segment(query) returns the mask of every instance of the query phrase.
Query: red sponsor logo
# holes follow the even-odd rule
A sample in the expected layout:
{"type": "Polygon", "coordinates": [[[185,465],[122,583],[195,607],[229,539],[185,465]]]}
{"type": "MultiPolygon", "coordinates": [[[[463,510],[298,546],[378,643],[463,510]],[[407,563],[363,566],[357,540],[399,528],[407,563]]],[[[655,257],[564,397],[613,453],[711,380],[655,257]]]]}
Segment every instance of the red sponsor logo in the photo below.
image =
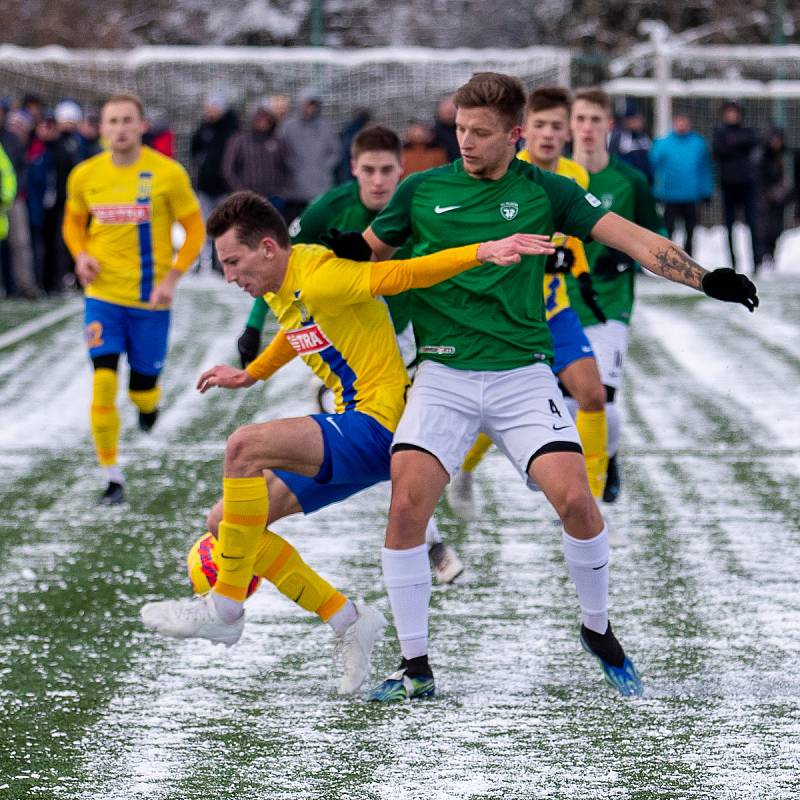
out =
{"type": "Polygon", "coordinates": [[[151,218],[151,210],[150,205],[144,204],[110,204],[106,205],[96,205],[91,207],[91,212],[94,217],[104,224],[137,224],[149,222],[151,218]]]}
{"type": "Polygon", "coordinates": [[[325,334],[317,324],[287,331],[286,336],[289,342],[296,351],[301,355],[306,355],[318,352],[330,346],[331,343],[325,334]]]}

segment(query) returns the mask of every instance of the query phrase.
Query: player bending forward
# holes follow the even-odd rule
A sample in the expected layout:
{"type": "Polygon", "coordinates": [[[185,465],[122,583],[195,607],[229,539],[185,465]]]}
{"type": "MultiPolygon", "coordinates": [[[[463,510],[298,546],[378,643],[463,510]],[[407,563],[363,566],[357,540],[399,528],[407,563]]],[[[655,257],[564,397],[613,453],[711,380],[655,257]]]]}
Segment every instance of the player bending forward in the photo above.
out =
{"type": "MultiPolygon", "coordinates": [[[[214,239],[227,282],[234,282],[254,297],[263,295],[282,328],[265,351],[244,370],[219,365],[202,374],[198,386],[202,393],[212,387],[240,388],[253,385],[257,379],[265,379],[298,354],[336,395],[338,412],[245,425],[232,434],[226,445],[216,581],[212,590],[203,597],[147,603],[141,611],[144,624],[164,635],[179,638],[202,638],[231,645],[240,639],[244,623],[243,603],[254,574],[256,556],[263,552],[266,537],[275,545],[273,574],[281,571],[281,552],[290,554],[266,526],[291,513],[315,510],[389,478],[389,449],[393,432],[403,409],[408,380],[385,302],[375,298],[431,285],[489,261],[494,271],[520,262],[521,257],[555,252],[546,236],[519,234],[479,245],[473,244],[416,259],[363,264],[339,258],[320,245],[291,245],[284,221],[271,205],[253,193],[241,192],[230,197],[214,211],[207,223],[208,234],[214,239]]],[[[341,614],[337,622],[346,638],[345,671],[339,690],[354,692],[367,676],[371,649],[386,622],[377,611],[360,606],[318,584],[309,583],[310,593],[328,603],[326,613],[341,614]]],[[[309,572],[290,576],[294,592],[301,594],[309,572]]]]}

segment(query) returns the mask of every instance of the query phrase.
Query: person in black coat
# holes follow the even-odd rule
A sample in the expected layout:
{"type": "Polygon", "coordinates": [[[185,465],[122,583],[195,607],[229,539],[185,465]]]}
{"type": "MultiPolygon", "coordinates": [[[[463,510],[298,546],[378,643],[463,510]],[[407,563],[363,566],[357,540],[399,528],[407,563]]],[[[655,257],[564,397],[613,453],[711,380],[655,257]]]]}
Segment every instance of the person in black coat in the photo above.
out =
{"type": "MultiPolygon", "coordinates": [[[[239,129],[239,122],[236,114],[221,95],[212,95],[207,98],[204,108],[203,120],[191,137],[190,152],[196,189],[205,221],[217,205],[223,200],[230,190],[223,171],[223,162],[225,150],[228,141],[239,129]]],[[[218,269],[212,246],[208,241],[202,250],[200,263],[218,269]]]]}
{"type": "Polygon", "coordinates": [[[783,129],[774,125],[768,132],[759,162],[759,208],[762,260],[759,268],[766,270],[774,270],[776,244],[785,227],[785,215],[786,207],[791,198],[792,192],[786,172],[785,163],[786,150],[783,129]]]}
{"type": "Polygon", "coordinates": [[[723,125],[713,131],[713,154],[718,166],[725,226],[727,230],[732,267],[737,267],[733,242],[733,228],[739,208],[743,211],[746,225],[750,231],[752,247],[754,270],[758,268],[761,258],[761,242],[758,229],[758,203],[757,166],[760,138],[756,129],[742,125],[743,116],[740,104],[734,101],[726,101],[721,109],[723,125]]]}

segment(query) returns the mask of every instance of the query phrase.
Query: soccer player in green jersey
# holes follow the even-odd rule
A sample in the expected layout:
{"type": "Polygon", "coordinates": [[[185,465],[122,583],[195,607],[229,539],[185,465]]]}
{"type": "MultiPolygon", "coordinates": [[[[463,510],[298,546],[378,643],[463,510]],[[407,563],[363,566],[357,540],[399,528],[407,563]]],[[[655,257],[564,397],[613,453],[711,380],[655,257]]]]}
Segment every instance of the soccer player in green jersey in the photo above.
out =
{"type": "MultiPolygon", "coordinates": [[[[402,654],[401,667],[371,692],[372,700],[392,701],[433,695],[436,686],[428,659],[428,607],[431,592],[424,527],[451,475],[456,472],[478,432],[485,432],[513,463],[527,484],[541,489],[562,519],[565,560],[576,588],[582,614],[581,643],[599,659],[606,679],[623,694],[641,694],[641,682],[608,622],[608,540],[605,524],[590,491],[578,436],[550,368],[552,348],[543,301],[544,256],[526,258],[524,268],[509,272],[489,267],[413,293],[412,317],[421,363],[393,441],[391,506],[382,558],[384,576],[402,654]]],[[[600,200],[571,181],[514,158],[525,104],[524,90],[517,78],[495,73],[477,73],[455,93],[457,134],[462,158],[449,165],[414,174],[401,183],[390,202],[363,235],[378,259],[386,258],[412,235],[415,254],[434,252],[476,237],[492,237],[511,232],[560,233],[597,241],[623,251],[655,273],[702,291],[716,298],[744,304],[752,310],[759,302],[752,282],[728,269],[707,272],[671,242],[603,208],[600,200]]]]}
{"type": "MultiPolygon", "coordinates": [[[[340,249],[340,242],[332,243],[332,229],[342,232],[362,231],[388,203],[402,176],[402,144],[395,131],[380,125],[371,125],[362,129],[354,139],[351,149],[351,166],[355,179],[332,189],[313,201],[301,216],[295,219],[288,228],[292,244],[330,244],[341,257],[369,260],[370,248],[362,247],[353,252],[340,249]]],[[[426,540],[429,550],[429,559],[436,582],[442,584],[452,583],[463,571],[463,564],[453,547],[444,542],[433,515],[426,526],[426,540]]],[[[237,343],[243,368],[258,356],[262,331],[268,307],[262,297],[255,300],[244,331],[237,343]]],[[[406,292],[398,295],[385,297],[400,349],[407,363],[414,358],[406,358],[409,351],[414,352],[413,333],[410,328],[410,295],[406,292]]],[[[410,241],[395,254],[397,258],[406,258],[411,252],[410,241]]],[[[321,408],[329,412],[333,408],[321,408]]]]}
{"type": "MultiPolygon", "coordinates": [[[[620,439],[621,419],[615,396],[621,387],[629,327],[634,300],[635,262],[628,254],[595,241],[586,245],[586,253],[597,296],[597,302],[607,319],[601,321],[582,298],[576,281],[569,275],[568,284],[571,304],[576,311],[595,352],[606,393],[606,415],[608,430],[608,472],[603,498],[607,502],[614,502],[619,495],[620,481],[617,452],[620,439]]],[[[613,122],[610,97],[602,89],[590,88],[575,92],[571,118],[571,128],[573,140],[573,158],[589,172],[589,191],[599,199],[605,208],[652,231],[666,234],[666,228],[658,212],[645,175],[608,152],[607,137],[613,122]]]]}

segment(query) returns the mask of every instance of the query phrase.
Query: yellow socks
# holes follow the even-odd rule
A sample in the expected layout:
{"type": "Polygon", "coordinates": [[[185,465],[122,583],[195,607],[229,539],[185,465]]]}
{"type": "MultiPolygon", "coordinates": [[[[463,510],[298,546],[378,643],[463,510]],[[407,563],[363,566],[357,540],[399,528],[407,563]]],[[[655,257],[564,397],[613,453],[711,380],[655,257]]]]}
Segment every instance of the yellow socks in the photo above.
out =
{"type": "Polygon", "coordinates": [[[607,422],[604,410],[590,412],[578,409],[576,419],[576,425],[583,448],[590,488],[593,496],[597,498],[602,497],[605,485],[608,461],[607,444],[607,422]]]}
{"type": "Polygon", "coordinates": [[[219,526],[219,556],[217,560],[219,568],[218,579],[214,587],[216,593],[240,603],[245,599],[248,586],[254,573],[254,560],[265,529],[269,507],[266,482],[262,476],[248,478],[224,478],[223,483],[223,519],[219,526]]]}
{"type": "Polygon", "coordinates": [[[265,578],[275,585],[280,592],[304,609],[316,614],[325,622],[345,605],[347,598],[306,564],[293,546],[272,531],[266,530],[260,543],[254,566],[254,573],[265,578]]]}
{"type": "Polygon", "coordinates": [[[117,374],[114,370],[102,368],[95,371],[93,377],[93,391],[90,415],[91,430],[99,463],[103,467],[108,467],[116,465],[120,423],[119,415],[115,405],[117,390],[117,374]]]}
{"type": "Polygon", "coordinates": [[[491,439],[481,432],[476,439],[472,447],[465,458],[461,468],[463,472],[472,472],[479,464],[492,444],[491,439]]]}
{"type": "Polygon", "coordinates": [[[156,386],[146,390],[129,390],[128,394],[130,399],[139,410],[143,413],[151,413],[156,410],[161,396],[161,391],[160,387],[156,386]]]}

